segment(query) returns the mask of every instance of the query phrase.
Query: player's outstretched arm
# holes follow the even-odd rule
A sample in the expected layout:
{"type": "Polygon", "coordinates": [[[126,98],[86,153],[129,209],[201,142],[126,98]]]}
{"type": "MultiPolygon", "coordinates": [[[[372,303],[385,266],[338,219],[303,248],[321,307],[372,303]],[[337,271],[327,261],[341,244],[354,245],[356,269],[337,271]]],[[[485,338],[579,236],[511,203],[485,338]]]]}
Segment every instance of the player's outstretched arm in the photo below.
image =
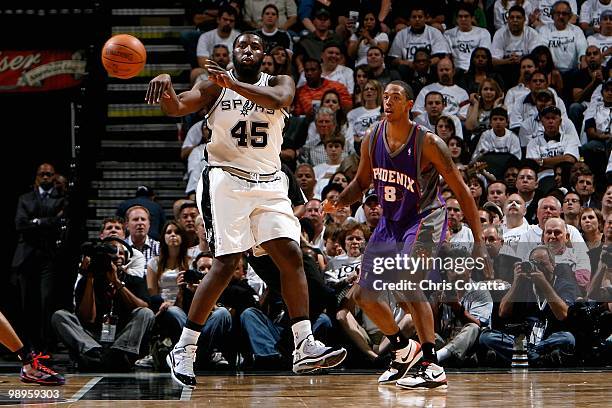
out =
{"type": "Polygon", "coordinates": [[[214,83],[209,81],[201,81],[195,84],[193,88],[178,95],[175,92],[172,85],[171,78],[168,74],[161,74],[150,81],[145,98],[145,101],[149,104],[155,104],[159,103],[162,110],[166,115],[176,117],[185,115],[196,112],[203,108],[211,105],[218,97],[221,91],[220,87],[214,83]]]}
{"type": "Polygon", "coordinates": [[[359,166],[356,174],[354,178],[342,192],[335,203],[326,202],[324,206],[324,211],[328,212],[332,212],[336,209],[348,206],[361,199],[364,191],[370,187],[372,174],[371,164],[371,160],[369,156],[370,135],[366,135],[363,140],[361,145],[359,166]]]}
{"type": "Polygon", "coordinates": [[[290,107],[295,93],[295,84],[292,78],[286,75],[279,75],[271,78],[269,85],[263,87],[235,80],[230,77],[228,71],[224,69],[212,60],[207,60],[205,66],[209,73],[209,80],[222,87],[228,88],[236,92],[260,106],[270,109],[278,109],[290,107]]]}

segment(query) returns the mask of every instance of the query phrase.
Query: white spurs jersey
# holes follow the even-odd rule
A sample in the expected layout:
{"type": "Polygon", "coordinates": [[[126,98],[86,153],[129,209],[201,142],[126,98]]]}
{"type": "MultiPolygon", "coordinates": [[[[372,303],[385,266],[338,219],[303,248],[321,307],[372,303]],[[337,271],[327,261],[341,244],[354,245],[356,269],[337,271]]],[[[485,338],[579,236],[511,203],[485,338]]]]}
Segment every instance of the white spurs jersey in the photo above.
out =
{"type": "MultiPolygon", "coordinates": [[[[283,140],[283,129],[285,125],[285,119],[289,118],[288,112],[284,109],[275,110],[261,107],[233,90],[223,88],[219,97],[206,117],[208,127],[211,131],[211,139],[206,148],[208,163],[213,166],[229,166],[251,173],[268,174],[281,170],[280,156],[281,147],[283,140]]],[[[259,80],[253,85],[261,87],[267,86],[271,76],[262,72],[259,80]]],[[[228,73],[236,81],[233,70],[228,73]]]]}

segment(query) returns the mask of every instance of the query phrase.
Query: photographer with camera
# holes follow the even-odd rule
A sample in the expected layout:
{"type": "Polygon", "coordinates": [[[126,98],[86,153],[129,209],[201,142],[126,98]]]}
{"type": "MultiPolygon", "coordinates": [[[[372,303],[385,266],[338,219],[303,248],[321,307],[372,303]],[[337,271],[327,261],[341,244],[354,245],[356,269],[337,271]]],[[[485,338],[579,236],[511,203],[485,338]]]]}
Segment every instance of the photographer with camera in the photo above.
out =
{"type": "Polygon", "coordinates": [[[52,316],[51,323],[59,337],[69,350],[72,357],[77,360],[80,371],[97,371],[101,369],[109,371],[129,371],[140,354],[145,337],[154,324],[154,314],[148,307],[149,300],[144,279],[128,274],[124,269],[132,252],[131,247],[123,240],[115,236],[106,237],[101,243],[87,243],[82,246],[84,256],[81,266],[81,272],[84,276],[77,284],[75,292],[76,314],[63,310],[58,311],[52,316]]]}
{"type": "MultiPolygon", "coordinates": [[[[527,353],[530,365],[539,366],[566,366],[574,353],[575,338],[568,330],[566,322],[569,307],[576,299],[577,287],[568,265],[557,265],[553,254],[548,246],[539,246],[531,250],[528,261],[516,263],[514,269],[514,278],[511,288],[501,301],[499,312],[500,317],[524,326],[528,340],[527,353]]],[[[503,331],[493,330],[482,333],[480,339],[481,346],[493,351],[497,357],[510,364],[512,358],[515,334],[508,334],[510,324],[503,331]]]]}

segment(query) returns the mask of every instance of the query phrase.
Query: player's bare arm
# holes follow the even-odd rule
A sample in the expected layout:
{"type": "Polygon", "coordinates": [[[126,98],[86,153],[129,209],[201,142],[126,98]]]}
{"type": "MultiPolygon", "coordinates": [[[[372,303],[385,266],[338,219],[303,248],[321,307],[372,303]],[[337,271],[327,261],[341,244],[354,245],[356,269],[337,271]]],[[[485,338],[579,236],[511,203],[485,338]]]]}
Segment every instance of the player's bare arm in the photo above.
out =
{"type": "Polygon", "coordinates": [[[171,77],[167,74],[161,74],[151,80],[144,100],[149,104],[160,104],[161,109],[166,115],[175,117],[184,116],[198,111],[205,107],[210,107],[221,93],[221,87],[211,81],[201,81],[195,84],[192,89],[181,93],[177,95],[172,85],[171,77]]]}
{"type": "Polygon", "coordinates": [[[361,199],[364,191],[368,189],[371,183],[372,176],[371,161],[369,155],[370,135],[366,135],[363,140],[361,145],[359,166],[356,174],[354,178],[339,196],[336,202],[325,201],[323,205],[323,210],[326,212],[335,212],[337,209],[348,206],[361,199]]]}
{"type": "Polygon", "coordinates": [[[268,86],[258,86],[244,82],[234,80],[230,77],[229,73],[215,62],[211,60],[207,60],[205,66],[209,74],[209,80],[221,87],[225,87],[234,91],[263,107],[271,109],[279,109],[288,107],[291,105],[295,91],[295,84],[292,78],[286,75],[281,75],[271,78],[268,86]]]}
{"type": "Polygon", "coordinates": [[[424,143],[422,167],[427,168],[430,164],[435,167],[451,189],[460,205],[466,220],[473,233],[475,245],[474,246],[473,257],[482,258],[485,264],[484,272],[485,278],[491,278],[493,269],[491,260],[483,243],[483,234],[482,227],[475,202],[469,190],[452,159],[448,148],[445,142],[434,134],[427,132],[424,143]]]}

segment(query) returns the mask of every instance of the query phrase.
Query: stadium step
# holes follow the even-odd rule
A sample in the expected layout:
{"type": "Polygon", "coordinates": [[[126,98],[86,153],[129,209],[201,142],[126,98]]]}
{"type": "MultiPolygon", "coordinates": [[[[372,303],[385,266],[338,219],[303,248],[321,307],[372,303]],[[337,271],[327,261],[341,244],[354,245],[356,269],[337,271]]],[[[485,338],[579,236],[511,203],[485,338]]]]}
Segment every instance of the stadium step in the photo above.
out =
{"type": "Polygon", "coordinates": [[[190,31],[195,28],[192,26],[166,26],[162,25],[142,26],[135,25],[133,26],[116,26],[112,27],[112,35],[121,34],[130,34],[142,40],[155,39],[166,39],[170,38],[175,39],[179,39],[181,32],[190,31]]]}
{"type": "Polygon", "coordinates": [[[183,2],[171,0],[124,0],[110,10],[111,27],[112,34],[130,34],[140,39],[144,45],[147,53],[147,64],[137,76],[127,80],[109,77],[106,82],[107,104],[105,131],[100,144],[100,149],[95,168],[95,175],[91,185],[91,194],[88,198],[88,219],[86,225],[90,238],[97,237],[101,221],[105,216],[114,215],[117,205],[123,200],[133,197],[137,187],[144,184],[152,188],[168,216],[172,219],[172,204],[176,199],[184,197],[186,184],[184,180],[185,164],[179,160],[181,143],[178,139],[181,119],[166,116],[157,105],[147,105],[144,100],[149,80],[163,72],[171,75],[176,93],[190,89],[189,80],[190,65],[186,63],[186,56],[179,39],[181,33],[193,29],[185,20],[186,11],[183,2]]]}

